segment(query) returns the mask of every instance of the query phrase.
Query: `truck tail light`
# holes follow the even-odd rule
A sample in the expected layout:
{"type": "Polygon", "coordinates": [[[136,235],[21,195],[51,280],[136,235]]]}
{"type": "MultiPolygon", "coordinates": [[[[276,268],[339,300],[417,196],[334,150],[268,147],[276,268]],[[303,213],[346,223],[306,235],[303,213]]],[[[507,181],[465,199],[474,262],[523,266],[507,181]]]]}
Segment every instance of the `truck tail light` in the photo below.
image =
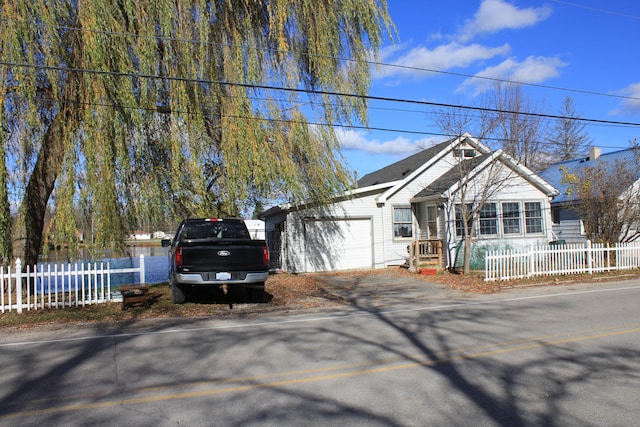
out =
{"type": "Polygon", "coordinates": [[[263,253],[263,265],[269,265],[269,250],[267,246],[266,245],[262,247],[263,253]]]}
{"type": "Polygon", "coordinates": [[[183,249],[181,246],[177,246],[175,249],[174,258],[175,256],[175,263],[176,267],[181,267],[183,263],[183,249]]]}

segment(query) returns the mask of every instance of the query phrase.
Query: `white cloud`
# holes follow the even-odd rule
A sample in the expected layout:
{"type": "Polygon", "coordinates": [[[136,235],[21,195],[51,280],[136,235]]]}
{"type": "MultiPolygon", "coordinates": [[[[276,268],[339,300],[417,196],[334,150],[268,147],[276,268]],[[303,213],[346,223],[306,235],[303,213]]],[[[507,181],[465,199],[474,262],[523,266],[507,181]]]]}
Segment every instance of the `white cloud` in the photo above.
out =
{"type": "Polygon", "coordinates": [[[629,86],[617,92],[620,95],[636,99],[627,99],[629,98],[623,100],[620,107],[610,112],[611,115],[624,114],[622,113],[633,114],[640,114],[640,82],[629,85],[629,86]]]}
{"type": "Polygon", "coordinates": [[[512,4],[503,0],[483,0],[482,4],[474,16],[473,20],[467,20],[460,30],[458,36],[461,41],[467,41],[480,34],[491,34],[506,29],[518,29],[532,26],[550,16],[552,10],[548,7],[520,9],[512,4]]]}
{"type": "Polygon", "coordinates": [[[375,139],[368,139],[364,132],[351,130],[339,129],[336,131],[340,144],[342,150],[360,151],[371,154],[382,154],[402,157],[410,155],[434,144],[435,138],[424,138],[414,141],[404,137],[399,137],[392,140],[382,141],[375,139]]]}
{"type": "Polygon", "coordinates": [[[495,66],[489,67],[476,74],[474,78],[467,79],[457,88],[456,92],[464,92],[471,89],[475,95],[490,89],[493,84],[492,79],[504,79],[524,83],[540,83],[552,78],[557,77],[560,73],[560,69],[568,65],[558,58],[529,56],[524,62],[518,62],[515,58],[510,58],[495,66]]]}
{"type": "Polygon", "coordinates": [[[433,73],[426,72],[425,69],[444,71],[454,68],[462,68],[467,67],[477,62],[509,54],[511,50],[509,43],[496,47],[488,47],[477,44],[467,45],[462,45],[455,42],[438,46],[434,49],[430,49],[424,46],[419,46],[412,49],[407,53],[395,59],[389,57],[398,50],[392,50],[384,53],[385,62],[393,64],[395,66],[379,68],[374,77],[408,76],[416,78],[424,78],[433,76],[433,73]]]}

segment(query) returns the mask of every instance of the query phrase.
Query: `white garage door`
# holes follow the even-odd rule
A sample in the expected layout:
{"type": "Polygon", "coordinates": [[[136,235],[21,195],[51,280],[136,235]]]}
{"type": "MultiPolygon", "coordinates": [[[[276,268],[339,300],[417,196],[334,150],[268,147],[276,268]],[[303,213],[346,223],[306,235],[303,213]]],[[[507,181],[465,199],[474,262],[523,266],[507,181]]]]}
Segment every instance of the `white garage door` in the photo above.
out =
{"type": "Polygon", "coordinates": [[[373,264],[372,259],[373,254],[372,247],[372,230],[370,218],[356,219],[309,219],[305,220],[305,271],[309,272],[346,270],[353,269],[371,268],[373,264]]]}

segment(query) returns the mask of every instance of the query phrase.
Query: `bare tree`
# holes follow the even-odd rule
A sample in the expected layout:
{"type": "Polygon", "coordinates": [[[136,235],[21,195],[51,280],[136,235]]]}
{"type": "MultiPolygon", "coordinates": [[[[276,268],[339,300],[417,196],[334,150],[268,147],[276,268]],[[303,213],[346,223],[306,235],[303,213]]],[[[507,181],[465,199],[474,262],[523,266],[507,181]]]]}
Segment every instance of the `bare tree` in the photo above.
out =
{"type": "Polygon", "coordinates": [[[497,82],[493,90],[486,93],[483,105],[493,111],[484,117],[485,122],[483,127],[487,130],[487,134],[497,141],[496,145],[521,164],[536,172],[542,170],[547,164],[544,154],[542,138],[543,133],[543,122],[540,116],[535,115],[544,111],[542,104],[533,102],[526,94],[520,85],[516,83],[509,83],[497,82]]]}
{"type": "Polygon", "coordinates": [[[471,269],[471,261],[472,249],[483,233],[497,234],[499,229],[497,203],[499,193],[507,186],[513,184],[515,162],[501,150],[494,152],[485,151],[472,158],[458,157],[457,163],[450,172],[456,176],[457,181],[452,188],[448,204],[449,215],[453,214],[455,218],[455,224],[451,232],[462,238],[463,248],[463,273],[468,274],[471,269]]]}
{"type": "Polygon", "coordinates": [[[586,155],[593,141],[585,131],[586,124],[577,120],[582,116],[576,112],[575,102],[572,97],[568,96],[564,98],[559,113],[560,117],[556,119],[554,124],[549,133],[548,139],[550,144],[550,153],[555,157],[556,161],[563,161],[578,158],[586,155]]]}
{"type": "Polygon", "coordinates": [[[481,141],[487,143],[477,156],[469,158],[459,157],[451,173],[455,174],[456,192],[451,194],[450,211],[456,217],[456,225],[453,231],[464,240],[464,272],[469,273],[472,248],[480,236],[476,235],[484,223],[488,224],[495,219],[490,216],[498,214],[495,203],[497,195],[508,186],[512,186],[516,168],[526,168],[532,166],[539,168],[546,164],[540,151],[541,145],[540,139],[541,121],[539,117],[525,113],[540,112],[526,96],[519,85],[497,83],[493,90],[487,94],[483,102],[484,107],[476,110],[449,108],[441,110],[432,115],[432,121],[447,135],[459,137],[473,129],[481,141]],[[490,152],[488,140],[500,149],[494,152],[490,152]]]}

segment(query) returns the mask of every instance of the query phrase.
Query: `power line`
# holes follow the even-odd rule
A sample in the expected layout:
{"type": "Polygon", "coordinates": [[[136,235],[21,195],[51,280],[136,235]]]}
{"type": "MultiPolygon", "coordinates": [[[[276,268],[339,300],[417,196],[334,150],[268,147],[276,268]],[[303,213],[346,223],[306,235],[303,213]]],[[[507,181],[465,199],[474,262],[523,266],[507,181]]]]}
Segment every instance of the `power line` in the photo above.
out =
{"type": "Polygon", "coordinates": [[[550,0],[556,3],[583,9],[588,10],[609,14],[623,17],[633,19],[640,20],[640,16],[636,16],[628,14],[602,9],[592,7],[575,3],[570,2],[561,0],[550,0]]]}
{"type": "Polygon", "coordinates": [[[0,61],[1,66],[40,69],[70,73],[77,73],[142,79],[161,80],[208,85],[213,84],[271,91],[282,91],[302,94],[321,95],[334,97],[355,98],[378,101],[430,106],[442,108],[463,109],[484,112],[519,115],[551,119],[574,120],[589,123],[593,123],[626,126],[640,127],[640,123],[578,117],[561,116],[552,114],[531,112],[522,112],[483,107],[446,103],[366,95],[361,95],[346,93],[268,85],[253,84],[247,83],[179,77],[173,76],[163,76],[146,74],[72,68],[57,66],[17,63],[0,61]]]}
{"type": "MultiPolygon", "coordinates": [[[[251,47],[250,49],[269,51],[275,53],[293,53],[305,56],[332,59],[337,59],[341,61],[363,63],[374,66],[447,75],[472,79],[519,85],[552,90],[596,96],[636,101],[640,101],[640,97],[601,92],[557,86],[547,85],[493,77],[475,75],[463,73],[432,69],[372,61],[363,61],[350,58],[328,56],[316,54],[310,54],[306,52],[297,52],[265,47],[251,47]]],[[[54,28],[67,31],[74,31],[116,36],[151,39],[161,41],[166,41],[224,47],[234,47],[230,44],[192,39],[171,37],[152,35],[145,35],[127,32],[108,31],[64,26],[55,26],[54,28]]],[[[639,19],[633,16],[620,14],[599,9],[591,8],[571,3],[558,0],[551,0],[556,2],[578,7],[639,19]]],[[[45,25],[38,23],[34,23],[31,25],[43,27],[45,25]]],[[[0,21],[8,21],[11,19],[0,19],[0,21]]]]}
{"type": "MultiPolygon", "coordinates": [[[[397,133],[424,136],[431,136],[451,138],[457,137],[460,135],[437,132],[433,132],[403,129],[396,129],[385,127],[367,126],[361,125],[337,123],[330,126],[338,128],[346,128],[355,130],[372,131],[399,134],[397,133]]],[[[331,125],[325,123],[278,118],[249,116],[231,115],[222,114],[221,117],[232,119],[261,121],[268,122],[276,122],[292,124],[298,124],[322,127],[327,127],[331,125]]],[[[135,106],[124,106],[111,103],[87,102],[82,103],[75,101],[70,101],[73,103],[98,107],[132,109],[148,111],[163,114],[167,113],[159,112],[157,108],[146,108],[135,106]]],[[[517,140],[488,136],[484,136],[479,139],[501,143],[507,142],[518,143],[523,143],[523,140],[517,140]]],[[[535,141],[529,140],[528,142],[543,146],[554,146],[553,143],[546,141],[535,141]]],[[[38,99],[41,101],[57,103],[61,101],[53,98],[44,97],[38,99]]],[[[178,114],[184,114],[195,115],[200,114],[189,111],[173,110],[178,114]]],[[[626,146],[607,146],[610,148],[626,149],[626,146]]],[[[423,110],[421,113],[426,114],[423,110]]]]}

